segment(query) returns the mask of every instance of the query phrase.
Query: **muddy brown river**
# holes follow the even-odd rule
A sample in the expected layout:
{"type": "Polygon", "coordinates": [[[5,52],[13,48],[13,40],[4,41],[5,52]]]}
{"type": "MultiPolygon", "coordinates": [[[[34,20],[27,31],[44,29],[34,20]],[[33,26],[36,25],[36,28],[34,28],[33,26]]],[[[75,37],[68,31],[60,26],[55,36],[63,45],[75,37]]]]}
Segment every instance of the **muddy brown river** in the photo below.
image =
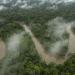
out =
{"type": "MultiPolygon", "coordinates": [[[[46,62],[47,64],[51,62],[53,62],[57,64],[61,64],[65,61],[67,57],[64,59],[56,59],[56,57],[51,55],[51,54],[44,52],[47,50],[44,50],[44,48],[42,44],[40,42],[34,35],[31,31],[27,26],[28,25],[23,25],[23,29],[24,28],[26,32],[28,32],[32,39],[36,49],[38,53],[42,60],[46,62]]],[[[70,34],[69,41],[69,53],[75,53],[75,35],[71,32],[70,28],[72,27],[70,25],[67,29],[68,33],[70,34]]],[[[2,59],[5,55],[6,50],[5,52],[6,49],[6,46],[4,42],[1,40],[0,41],[0,59],[2,59]]]]}

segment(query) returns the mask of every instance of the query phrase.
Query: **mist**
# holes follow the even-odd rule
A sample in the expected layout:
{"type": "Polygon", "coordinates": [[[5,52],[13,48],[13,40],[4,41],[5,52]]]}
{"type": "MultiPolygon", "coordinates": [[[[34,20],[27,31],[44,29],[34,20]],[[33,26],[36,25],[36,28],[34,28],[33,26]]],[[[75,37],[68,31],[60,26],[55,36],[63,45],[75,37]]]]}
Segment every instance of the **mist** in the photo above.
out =
{"type": "Polygon", "coordinates": [[[8,38],[7,43],[7,54],[5,55],[7,55],[2,65],[3,65],[1,70],[0,73],[1,75],[5,75],[5,71],[7,70],[8,66],[8,65],[11,61],[12,59],[19,55],[19,49],[20,43],[23,37],[24,32],[20,32],[22,33],[16,33],[12,35],[12,36],[8,38]]]}
{"type": "MultiPolygon", "coordinates": [[[[48,48],[48,51],[50,51],[51,54],[56,55],[56,54],[60,54],[61,52],[63,52],[62,50],[63,50],[63,48],[67,48],[67,50],[65,49],[65,51],[64,52],[68,52],[68,45],[69,45],[69,36],[70,34],[68,33],[70,31],[66,29],[70,26],[74,24],[74,22],[67,22],[62,17],[56,17],[56,18],[54,18],[54,19],[48,22],[48,34],[49,34],[49,37],[52,37],[53,43],[50,43],[50,45],[48,45],[49,48],[48,48]]],[[[63,54],[63,53],[62,53],[63,54]]],[[[66,54],[66,53],[65,53],[66,54]]]]}

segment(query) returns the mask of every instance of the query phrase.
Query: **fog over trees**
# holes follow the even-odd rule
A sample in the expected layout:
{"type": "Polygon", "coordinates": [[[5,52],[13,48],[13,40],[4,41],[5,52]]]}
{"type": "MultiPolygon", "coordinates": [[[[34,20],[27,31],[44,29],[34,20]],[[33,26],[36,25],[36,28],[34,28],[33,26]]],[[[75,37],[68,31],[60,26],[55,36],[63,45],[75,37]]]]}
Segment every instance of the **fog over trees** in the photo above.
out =
{"type": "MultiPolygon", "coordinates": [[[[6,53],[4,58],[0,60],[0,75],[75,75],[75,55],[74,50],[69,50],[70,43],[70,38],[73,39],[69,36],[71,36],[70,31],[68,33],[69,28],[68,28],[70,25],[71,29],[70,29],[74,39],[75,35],[75,1],[73,0],[0,0],[0,39],[5,43],[6,47],[6,53]],[[24,24],[29,28],[34,35],[35,37],[38,41],[43,47],[45,51],[44,51],[45,53],[55,57],[57,61],[56,62],[52,62],[47,64],[46,62],[42,60],[36,49],[35,45],[30,35],[25,30],[22,25],[24,25],[24,24]],[[60,60],[60,64],[56,63],[60,60]],[[65,61],[62,63],[63,59],[65,61]],[[72,53],[70,52],[73,51],[72,53]],[[67,57],[69,58],[66,58],[67,57]]],[[[73,45],[71,44],[74,47],[72,48],[70,46],[70,49],[75,49],[74,45],[74,41],[72,40],[73,41],[73,45]]],[[[41,53],[41,50],[40,51],[41,53]]]]}

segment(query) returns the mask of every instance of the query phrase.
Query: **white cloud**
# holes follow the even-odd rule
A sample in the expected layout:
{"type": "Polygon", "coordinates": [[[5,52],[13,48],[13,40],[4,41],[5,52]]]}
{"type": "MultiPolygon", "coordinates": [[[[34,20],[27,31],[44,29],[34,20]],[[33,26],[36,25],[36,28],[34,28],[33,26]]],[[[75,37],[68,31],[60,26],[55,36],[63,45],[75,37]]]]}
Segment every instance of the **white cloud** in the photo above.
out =
{"type": "Polygon", "coordinates": [[[75,0],[64,0],[64,2],[74,2],[75,0]]]}
{"type": "Polygon", "coordinates": [[[6,7],[2,6],[0,6],[0,10],[6,9],[6,7]]]}

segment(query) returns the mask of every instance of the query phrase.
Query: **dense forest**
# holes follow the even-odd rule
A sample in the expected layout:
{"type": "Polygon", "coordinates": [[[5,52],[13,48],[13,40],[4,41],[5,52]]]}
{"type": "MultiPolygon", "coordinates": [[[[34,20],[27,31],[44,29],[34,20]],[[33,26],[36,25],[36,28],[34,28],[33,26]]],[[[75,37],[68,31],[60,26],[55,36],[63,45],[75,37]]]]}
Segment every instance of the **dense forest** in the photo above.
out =
{"type": "MultiPolygon", "coordinates": [[[[23,3],[18,5],[14,7],[11,6],[11,3],[9,3],[3,6],[8,7],[6,8],[8,9],[0,10],[0,38],[6,43],[7,43],[7,39],[12,35],[15,33],[20,33],[18,32],[24,31],[24,30],[20,24],[18,23],[24,23],[29,26],[32,31],[36,37],[40,40],[40,42],[44,45],[45,49],[49,49],[47,48],[51,45],[48,46],[47,42],[51,41],[50,42],[52,43],[60,39],[57,38],[55,39],[52,38],[55,37],[52,33],[52,32],[53,31],[49,32],[49,36],[47,31],[48,27],[48,22],[57,17],[62,17],[66,22],[70,22],[75,20],[75,4],[74,2],[68,5],[66,5],[62,3],[58,4],[58,9],[47,9],[48,6],[52,7],[52,5],[48,3],[50,2],[45,2],[44,4],[40,5],[39,6],[40,0],[30,0],[32,1],[27,4],[31,5],[35,5],[33,6],[35,7],[27,9],[22,9],[18,6],[23,4],[23,3]],[[52,36],[51,38],[50,36],[51,34],[52,36]],[[36,7],[35,4],[35,2],[36,3],[36,7]]],[[[31,41],[31,37],[26,33],[25,33],[20,44],[19,51],[19,55],[14,58],[12,58],[11,62],[9,59],[9,64],[8,62],[6,69],[5,67],[4,74],[2,75],[75,75],[75,54],[70,54],[70,57],[67,59],[68,60],[63,63],[65,64],[59,64],[53,63],[47,64],[43,61],[41,59],[36,50],[32,40],[31,41]]],[[[4,64],[6,58],[7,60],[8,56],[6,56],[4,59],[0,60],[0,75],[1,75],[2,68],[4,64]]],[[[64,33],[64,39],[68,38],[68,37],[67,33],[66,36],[64,33]]],[[[75,32],[75,28],[71,30],[73,30],[73,32],[75,32]]],[[[13,3],[15,3],[15,0],[12,0],[13,3]]],[[[8,55],[8,53],[6,54],[8,55]]]]}

